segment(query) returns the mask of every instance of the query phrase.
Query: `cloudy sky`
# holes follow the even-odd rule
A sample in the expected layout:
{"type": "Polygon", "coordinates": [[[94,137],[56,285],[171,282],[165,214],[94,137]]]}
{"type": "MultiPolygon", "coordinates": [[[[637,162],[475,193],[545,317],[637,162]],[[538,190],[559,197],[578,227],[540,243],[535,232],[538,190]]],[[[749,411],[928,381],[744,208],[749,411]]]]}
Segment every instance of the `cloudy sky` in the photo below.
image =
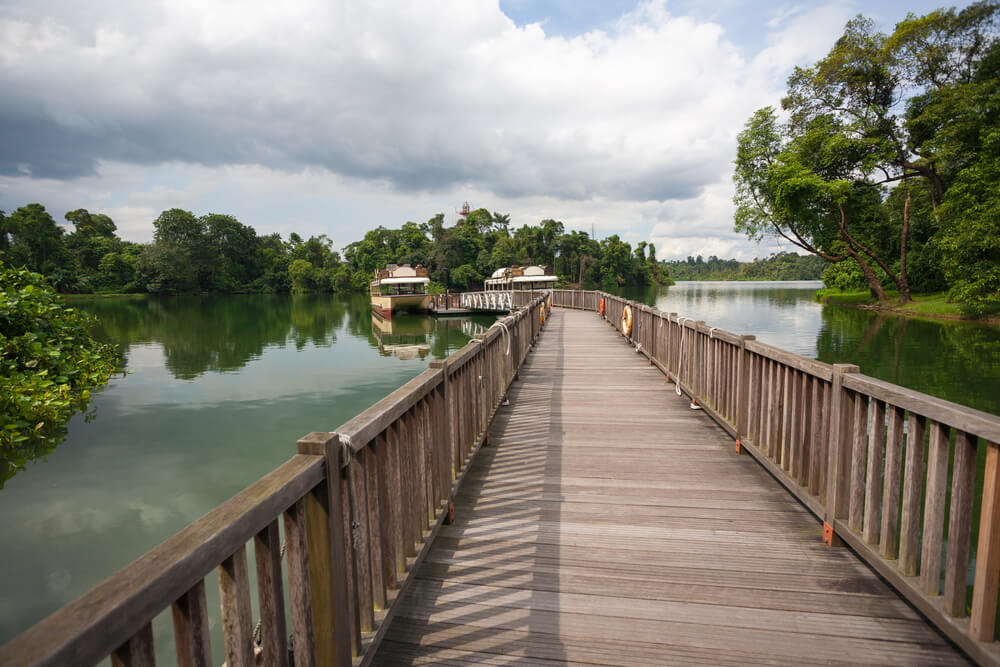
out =
{"type": "Polygon", "coordinates": [[[66,211],[81,207],[111,215],[126,240],[150,241],[153,219],[165,208],[232,214],[261,233],[327,234],[339,249],[376,225],[396,226],[444,212],[451,222],[462,202],[509,214],[517,227],[553,217],[576,229],[655,242],[661,259],[700,254],[749,259],[779,249],[771,244],[756,247],[732,232],[732,168],[736,135],[753,110],[779,101],[792,66],[812,63],[827,52],[850,17],[862,11],[887,31],[909,11],[924,13],[942,5],[934,1],[836,2],[616,0],[439,0],[380,2],[344,0],[147,0],[1,0],[0,19],[0,210],[40,201],[60,221],[66,211]]]}

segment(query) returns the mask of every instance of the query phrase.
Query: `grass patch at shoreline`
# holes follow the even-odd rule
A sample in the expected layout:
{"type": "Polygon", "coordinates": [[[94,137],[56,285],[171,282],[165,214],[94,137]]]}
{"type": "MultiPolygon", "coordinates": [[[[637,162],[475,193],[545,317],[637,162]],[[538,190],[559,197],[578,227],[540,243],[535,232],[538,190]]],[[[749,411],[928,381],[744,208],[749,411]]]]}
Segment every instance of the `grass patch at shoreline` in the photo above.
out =
{"type": "Polygon", "coordinates": [[[886,290],[888,302],[885,306],[881,306],[868,290],[856,291],[843,291],[836,289],[823,288],[813,294],[816,301],[825,304],[878,310],[905,316],[938,319],[961,320],[994,324],[1000,324],[999,313],[996,309],[986,313],[981,317],[970,317],[963,314],[958,304],[949,301],[947,292],[911,295],[912,301],[905,304],[899,304],[897,291],[886,290]]]}

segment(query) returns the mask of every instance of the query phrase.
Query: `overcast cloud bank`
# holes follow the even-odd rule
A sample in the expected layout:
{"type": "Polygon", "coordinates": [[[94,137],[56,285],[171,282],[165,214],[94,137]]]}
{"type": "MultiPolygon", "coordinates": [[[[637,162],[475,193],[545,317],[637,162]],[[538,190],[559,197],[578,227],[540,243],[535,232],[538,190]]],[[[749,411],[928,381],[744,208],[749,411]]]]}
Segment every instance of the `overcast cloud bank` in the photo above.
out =
{"type": "Polygon", "coordinates": [[[397,225],[452,209],[464,200],[510,214],[517,226],[551,216],[577,228],[655,242],[662,258],[701,253],[747,257],[763,253],[732,233],[731,177],[736,135],[755,108],[778,102],[790,67],[818,59],[829,47],[852,12],[845,4],[781,9],[760,18],[766,46],[748,59],[718,24],[672,14],[663,0],[642,3],[609,27],[569,38],[547,36],[542,24],[515,25],[494,2],[374,3],[297,0],[206,4],[198,2],[127,3],[117,2],[6,2],[0,11],[0,116],[0,209],[39,200],[57,215],[81,206],[112,214],[126,239],[149,240],[155,215],[168,206],[231,213],[263,232],[326,233],[342,246],[377,224],[397,225]]]}

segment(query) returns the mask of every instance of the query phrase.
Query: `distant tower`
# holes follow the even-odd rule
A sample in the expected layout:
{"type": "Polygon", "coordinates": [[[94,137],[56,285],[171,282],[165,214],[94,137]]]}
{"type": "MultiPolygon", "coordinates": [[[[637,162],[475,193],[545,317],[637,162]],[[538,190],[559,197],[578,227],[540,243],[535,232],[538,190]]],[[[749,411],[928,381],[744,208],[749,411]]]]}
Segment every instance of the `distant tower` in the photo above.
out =
{"type": "Polygon", "coordinates": [[[468,201],[465,201],[462,206],[460,212],[460,216],[467,217],[471,211],[470,205],[468,201]]]}

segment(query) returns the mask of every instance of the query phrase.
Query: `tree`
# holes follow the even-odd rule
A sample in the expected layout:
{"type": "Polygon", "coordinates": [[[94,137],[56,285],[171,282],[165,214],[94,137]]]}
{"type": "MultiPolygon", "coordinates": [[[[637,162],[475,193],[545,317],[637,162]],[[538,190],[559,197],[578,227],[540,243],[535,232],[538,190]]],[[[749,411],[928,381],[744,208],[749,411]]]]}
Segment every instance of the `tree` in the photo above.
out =
{"type": "Polygon", "coordinates": [[[464,264],[454,269],[451,273],[451,280],[453,285],[463,290],[470,289],[474,284],[483,280],[483,276],[479,274],[473,266],[469,264],[464,264]]]}
{"type": "MultiPolygon", "coordinates": [[[[771,108],[758,110],[740,135],[736,174],[736,228],[754,239],[770,233],[831,261],[855,260],[881,302],[886,300],[878,275],[884,274],[896,288],[902,301],[910,300],[910,251],[924,261],[928,256],[912,234],[913,187],[927,188],[934,210],[949,185],[949,164],[969,159],[940,142],[941,130],[954,116],[954,107],[969,97],[967,89],[996,39],[993,29],[1000,4],[981,1],[959,12],[940,10],[919,18],[911,14],[888,36],[875,31],[873,22],[860,16],[851,20],[829,54],[810,68],[796,68],[788,82],[788,94],[781,103],[789,119],[780,127],[771,108]],[[886,187],[899,187],[906,196],[890,196],[886,187]]],[[[918,236],[926,243],[931,233],[918,236]]]]}
{"type": "Polygon", "coordinates": [[[105,385],[117,369],[118,355],[112,346],[97,342],[88,331],[89,319],[73,309],[65,307],[42,275],[22,269],[3,268],[0,272],[0,381],[0,486],[31,460],[49,453],[64,435],[66,422],[78,411],[85,409],[93,391],[105,385]]]}
{"type": "Polygon", "coordinates": [[[289,267],[289,275],[291,279],[292,287],[292,291],[299,293],[311,291],[315,285],[315,266],[310,262],[303,259],[295,259],[289,267]]]}
{"type": "Polygon", "coordinates": [[[246,286],[262,274],[258,253],[258,240],[256,232],[252,227],[242,224],[234,216],[218,214],[209,214],[201,217],[208,248],[206,254],[208,256],[207,287],[217,291],[232,291],[246,286]]]}
{"type": "Polygon", "coordinates": [[[48,275],[56,273],[67,275],[75,275],[70,258],[63,243],[63,230],[40,203],[32,203],[17,209],[7,218],[6,223],[10,236],[6,259],[7,263],[12,266],[23,266],[33,271],[48,275]]]}

